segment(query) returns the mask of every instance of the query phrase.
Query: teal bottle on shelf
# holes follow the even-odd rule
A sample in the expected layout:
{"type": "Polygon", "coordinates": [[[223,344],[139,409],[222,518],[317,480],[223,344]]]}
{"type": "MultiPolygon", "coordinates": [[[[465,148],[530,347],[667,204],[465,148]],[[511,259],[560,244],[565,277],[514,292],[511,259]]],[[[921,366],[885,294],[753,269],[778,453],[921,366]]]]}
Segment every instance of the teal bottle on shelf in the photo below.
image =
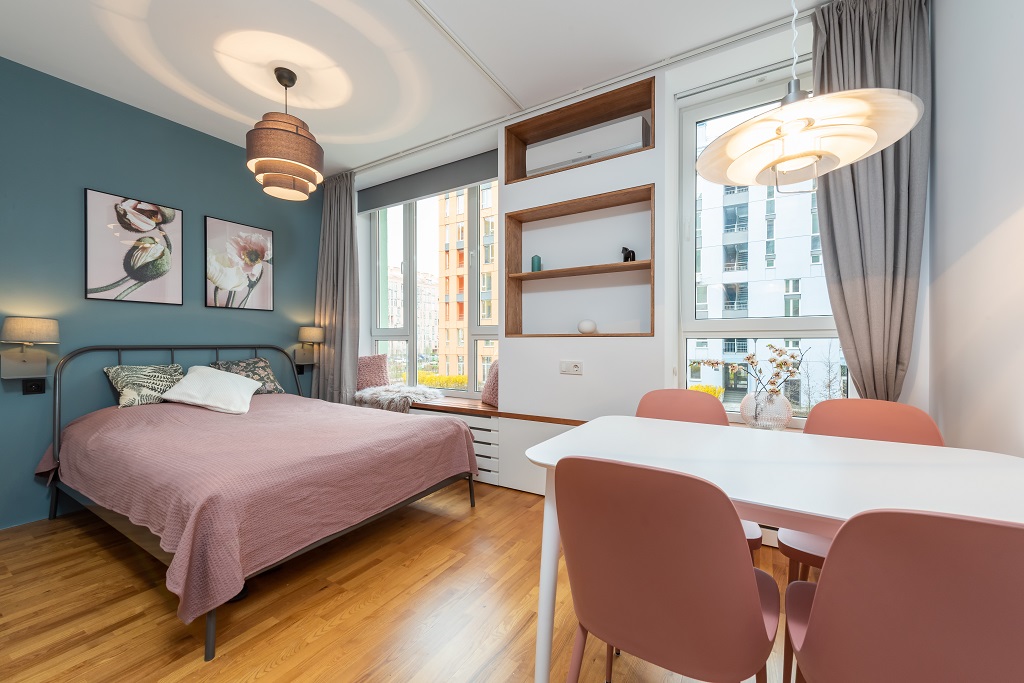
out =
{"type": "Polygon", "coordinates": [[[542,270],[541,257],[538,255],[533,255],[531,261],[531,272],[538,272],[542,270]]]}

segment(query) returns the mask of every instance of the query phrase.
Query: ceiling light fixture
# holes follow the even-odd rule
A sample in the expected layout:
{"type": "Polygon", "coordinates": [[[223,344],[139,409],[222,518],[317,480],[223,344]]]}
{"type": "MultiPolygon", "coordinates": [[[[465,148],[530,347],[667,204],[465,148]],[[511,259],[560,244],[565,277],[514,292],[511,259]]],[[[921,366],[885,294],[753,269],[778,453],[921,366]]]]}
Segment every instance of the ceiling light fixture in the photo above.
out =
{"type": "Polygon", "coordinates": [[[288,89],[295,85],[297,78],[294,72],[284,67],[276,67],[274,73],[278,82],[285,90],[285,113],[271,112],[265,114],[246,135],[247,166],[266,193],[278,198],[293,201],[304,201],[323,180],[323,150],[304,121],[287,113],[287,103],[288,89]]]}
{"type": "Polygon", "coordinates": [[[851,90],[813,96],[802,90],[796,72],[797,12],[795,0],[791,0],[792,8],[793,55],[792,74],[787,93],[778,107],[747,120],[723,134],[706,147],[697,161],[696,172],[708,181],[722,185],[745,186],[785,186],[810,180],[874,154],[892,145],[911,131],[923,115],[923,102],[914,94],[896,89],[874,88],[851,90]]]}

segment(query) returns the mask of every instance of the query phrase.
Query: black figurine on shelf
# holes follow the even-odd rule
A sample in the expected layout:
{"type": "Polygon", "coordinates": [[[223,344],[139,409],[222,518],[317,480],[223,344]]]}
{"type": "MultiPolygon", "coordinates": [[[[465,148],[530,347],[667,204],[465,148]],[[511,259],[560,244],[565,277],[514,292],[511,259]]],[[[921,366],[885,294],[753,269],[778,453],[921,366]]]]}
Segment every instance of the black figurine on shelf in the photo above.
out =
{"type": "Polygon", "coordinates": [[[623,262],[632,262],[636,261],[636,255],[635,251],[630,249],[627,247],[623,247],[621,251],[623,255],[623,262]]]}

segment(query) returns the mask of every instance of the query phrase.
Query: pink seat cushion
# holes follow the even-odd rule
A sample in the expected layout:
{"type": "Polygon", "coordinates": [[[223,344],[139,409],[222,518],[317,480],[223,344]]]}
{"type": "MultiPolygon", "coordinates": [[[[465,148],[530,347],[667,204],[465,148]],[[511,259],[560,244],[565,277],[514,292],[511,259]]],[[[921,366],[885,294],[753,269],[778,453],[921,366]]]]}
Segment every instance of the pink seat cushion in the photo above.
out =
{"type": "Polygon", "coordinates": [[[366,388],[380,386],[385,386],[390,384],[387,365],[387,354],[379,354],[368,356],[360,356],[358,360],[357,383],[357,390],[361,390],[366,388]]]}
{"type": "Polygon", "coordinates": [[[821,569],[831,543],[830,539],[816,535],[782,528],[778,532],[779,550],[787,557],[803,564],[821,569]]]}
{"type": "Polygon", "coordinates": [[[481,401],[496,408],[498,407],[498,362],[496,359],[490,367],[487,376],[482,392],[481,401]]]}

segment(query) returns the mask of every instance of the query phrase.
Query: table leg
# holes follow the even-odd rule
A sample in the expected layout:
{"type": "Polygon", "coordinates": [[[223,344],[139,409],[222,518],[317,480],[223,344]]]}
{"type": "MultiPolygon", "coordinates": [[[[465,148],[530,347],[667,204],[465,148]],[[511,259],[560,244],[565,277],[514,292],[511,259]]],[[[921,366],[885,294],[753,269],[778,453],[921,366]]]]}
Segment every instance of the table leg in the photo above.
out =
{"type": "Polygon", "coordinates": [[[547,468],[546,480],[540,569],[536,651],[535,658],[535,683],[548,683],[550,673],[559,558],[560,540],[555,495],[555,475],[554,468],[547,468]]]}

